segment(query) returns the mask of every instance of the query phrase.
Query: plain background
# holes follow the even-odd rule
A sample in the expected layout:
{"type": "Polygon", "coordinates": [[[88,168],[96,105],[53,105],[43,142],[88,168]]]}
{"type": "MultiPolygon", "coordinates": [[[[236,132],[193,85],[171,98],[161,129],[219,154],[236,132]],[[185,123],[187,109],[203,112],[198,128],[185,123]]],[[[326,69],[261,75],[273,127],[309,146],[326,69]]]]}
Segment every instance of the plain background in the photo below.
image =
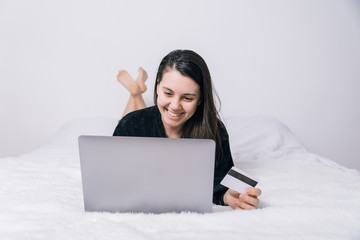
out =
{"type": "Polygon", "coordinates": [[[144,96],[148,105],[152,104],[152,95],[156,71],[161,58],[174,49],[192,49],[199,53],[208,63],[215,86],[222,103],[221,116],[258,114],[275,116],[289,127],[310,151],[333,160],[347,167],[360,169],[360,5],[359,1],[341,0],[248,1],[230,0],[215,1],[203,0],[187,0],[177,1],[161,0],[97,1],[47,0],[22,1],[0,0],[0,157],[14,156],[31,151],[46,143],[60,126],[71,120],[84,117],[101,116],[120,118],[129,94],[116,80],[118,70],[127,69],[133,77],[137,77],[137,69],[140,65],[148,71],[149,77],[147,84],[149,89],[144,96]]]}

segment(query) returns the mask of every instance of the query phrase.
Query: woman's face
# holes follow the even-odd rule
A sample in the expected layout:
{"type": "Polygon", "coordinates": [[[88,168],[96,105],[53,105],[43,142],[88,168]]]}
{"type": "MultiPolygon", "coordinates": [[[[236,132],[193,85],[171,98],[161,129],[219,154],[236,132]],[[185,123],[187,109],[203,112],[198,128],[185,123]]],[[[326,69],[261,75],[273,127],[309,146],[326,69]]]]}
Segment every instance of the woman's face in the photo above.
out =
{"type": "Polygon", "coordinates": [[[184,76],[177,70],[170,69],[164,73],[161,82],[157,86],[157,105],[160,112],[162,120],[166,133],[170,137],[174,137],[174,135],[181,136],[183,124],[192,117],[196,110],[199,104],[200,96],[200,88],[198,84],[192,79],[188,77],[184,76]]]}

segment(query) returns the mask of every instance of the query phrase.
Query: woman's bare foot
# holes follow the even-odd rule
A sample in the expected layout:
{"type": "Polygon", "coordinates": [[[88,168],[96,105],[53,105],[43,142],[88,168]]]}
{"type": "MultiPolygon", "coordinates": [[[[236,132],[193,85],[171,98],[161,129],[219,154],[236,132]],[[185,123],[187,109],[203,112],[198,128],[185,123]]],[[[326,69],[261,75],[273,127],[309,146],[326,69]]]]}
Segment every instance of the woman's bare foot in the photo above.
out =
{"type": "Polygon", "coordinates": [[[126,70],[120,70],[117,77],[118,82],[119,82],[128,89],[128,90],[131,94],[132,95],[136,95],[140,93],[140,88],[138,85],[129,74],[126,70]]]}
{"type": "Polygon", "coordinates": [[[145,82],[148,77],[147,73],[144,69],[140,67],[138,70],[139,72],[139,74],[136,80],[137,85],[138,85],[140,92],[143,93],[147,90],[147,88],[145,84],[145,82]]]}

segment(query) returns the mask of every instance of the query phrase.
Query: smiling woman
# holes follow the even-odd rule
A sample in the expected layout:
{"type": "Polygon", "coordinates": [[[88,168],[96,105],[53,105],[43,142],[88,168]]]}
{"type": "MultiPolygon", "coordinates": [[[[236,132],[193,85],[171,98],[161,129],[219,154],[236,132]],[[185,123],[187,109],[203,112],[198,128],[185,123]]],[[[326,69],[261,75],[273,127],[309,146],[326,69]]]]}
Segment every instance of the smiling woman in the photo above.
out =
{"type": "Polygon", "coordinates": [[[147,77],[146,73],[141,67],[139,70],[139,76],[135,82],[125,70],[119,71],[118,81],[126,87],[130,93],[130,97],[124,112],[124,116],[118,124],[113,134],[115,136],[163,137],[174,138],[186,138],[213,139],[216,143],[216,150],[214,178],[213,203],[223,205],[228,205],[236,209],[255,209],[259,202],[258,198],[261,194],[261,190],[257,188],[249,188],[246,194],[240,194],[219,184],[226,174],[234,164],[231,154],[229,140],[227,131],[224,125],[218,116],[214,101],[211,77],[207,65],[201,56],[194,52],[189,50],[176,50],[171,52],[163,58],[158,69],[154,93],[154,106],[146,108],[142,95],[146,88],[144,83],[147,77]]]}

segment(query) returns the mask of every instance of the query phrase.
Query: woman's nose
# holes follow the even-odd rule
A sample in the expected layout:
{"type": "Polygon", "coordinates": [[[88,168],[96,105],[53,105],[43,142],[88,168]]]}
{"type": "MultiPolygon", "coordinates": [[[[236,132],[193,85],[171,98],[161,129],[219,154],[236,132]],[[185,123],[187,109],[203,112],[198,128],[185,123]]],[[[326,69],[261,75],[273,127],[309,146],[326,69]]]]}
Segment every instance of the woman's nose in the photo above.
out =
{"type": "Polygon", "coordinates": [[[175,98],[173,99],[172,100],[170,104],[170,108],[174,110],[176,110],[180,108],[180,103],[179,99],[175,98]]]}

